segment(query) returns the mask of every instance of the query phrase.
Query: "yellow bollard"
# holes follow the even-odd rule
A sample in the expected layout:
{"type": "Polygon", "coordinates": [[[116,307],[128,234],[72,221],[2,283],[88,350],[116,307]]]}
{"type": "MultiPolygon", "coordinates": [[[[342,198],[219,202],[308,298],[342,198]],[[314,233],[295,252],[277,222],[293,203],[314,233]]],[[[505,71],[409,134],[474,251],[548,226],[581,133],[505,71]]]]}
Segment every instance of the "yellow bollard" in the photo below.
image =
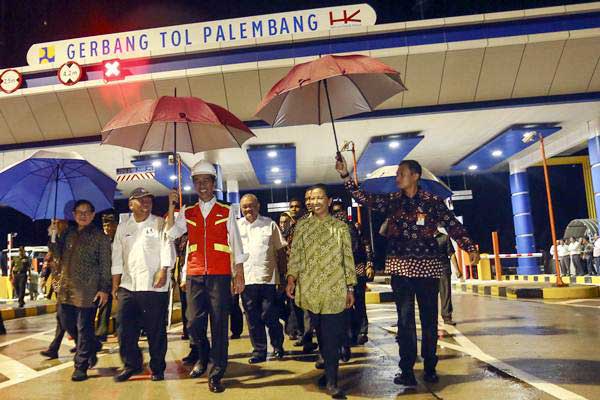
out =
{"type": "Polygon", "coordinates": [[[481,280],[490,280],[492,279],[491,270],[491,264],[489,258],[489,254],[482,253],[481,256],[482,256],[478,264],[477,265],[478,279],[481,280]]]}

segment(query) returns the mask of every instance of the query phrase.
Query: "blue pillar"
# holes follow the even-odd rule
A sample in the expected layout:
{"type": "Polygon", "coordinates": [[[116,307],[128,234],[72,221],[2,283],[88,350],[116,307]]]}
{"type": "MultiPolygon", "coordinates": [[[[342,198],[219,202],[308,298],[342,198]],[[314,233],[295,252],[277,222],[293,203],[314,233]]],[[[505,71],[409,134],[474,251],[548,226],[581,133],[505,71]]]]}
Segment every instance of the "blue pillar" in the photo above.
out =
{"type": "Polygon", "coordinates": [[[231,203],[232,210],[238,218],[241,217],[240,206],[239,184],[237,180],[226,180],[227,188],[227,202],[231,203]]]}
{"type": "Polygon", "coordinates": [[[596,217],[600,223],[600,136],[600,129],[598,129],[597,123],[593,124],[590,120],[588,124],[591,137],[588,141],[588,146],[589,158],[591,166],[592,184],[594,193],[594,197],[596,212],[596,217]]]}
{"type": "Polygon", "coordinates": [[[223,182],[222,169],[219,164],[213,164],[217,173],[215,185],[215,195],[217,199],[223,201],[224,199],[223,182]]]}
{"type": "MultiPolygon", "coordinates": [[[[518,171],[511,171],[510,180],[511,197],[513,213],[513,219],[516,238],[517,253],[531,253],[535,252],[535,242],[533,222],[531,212],[530,198],[527,175],[526,171],[520,170],[518,171]]],[[[538,274],[540,271],[538,259],[534,258],[519,258],[517,270],[518,274],[538,274]]]]}

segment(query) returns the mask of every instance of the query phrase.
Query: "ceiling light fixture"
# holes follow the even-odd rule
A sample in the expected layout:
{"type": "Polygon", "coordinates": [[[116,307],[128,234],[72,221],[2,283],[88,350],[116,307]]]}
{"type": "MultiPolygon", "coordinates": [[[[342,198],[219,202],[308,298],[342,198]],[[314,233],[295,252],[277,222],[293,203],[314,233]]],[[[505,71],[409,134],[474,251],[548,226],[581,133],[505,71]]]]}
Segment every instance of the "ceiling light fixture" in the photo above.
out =
{"type": "Polygon", "coordinates": [[[162,163],[160,160],[156,160],[152,162],[152,166],[155,167],[159,167],[163,164],[162,163]]]}
{"type": "Polygon", "coordinates": [[[172,175],[168,178],[173,181],[177,180],[177,176],[176,175],[172,175]]]}
{"type": "Polygon", "coordinates": [[[269,151],[267,154],[267,155],[269,158],[273,158],[277,157],[277,152],[275,151],[269,151]]]}
{"type": "Polygon", "coordinates": [[[281,171],[280,170],[279,167],[272,167],[270,171],[273,173],[277,173],[281,171]]]}
{"type": "Polygon", "coordinates": [[[183,187],[184,191],[190,191],[191,189],[191,187],[189,186],[185,186],[183,187]]]}
{"type": "Polygon", "coordinates": [[[282,183],[282,180],[280,179],[276,179],[275,181],[274,179],[274,184],[278,185],[282,183]]]}
{"type": "Polygon", "coordinates": [[[469,170],[473,171],[478,169],[478,166],[474,164],[470,165],[468,167],[469,170]]]}
{"type": "Polygon", "coordinates": [[[400,146],[400,142],[398,141],[393,141],[389,143],[388,146],[391,149],[395,149],[399,147],[400,146]]]}
{"type": "Polygon", "coordinates": [[[383,165],[385,164],[385,160],[383,159],[378,159],[377,161],[376,159],[376,164],[379,165],[383,165]]]}
{"type": "Polygon", "coordinates": [[[503,154],[504,153],[500,150],[495,150],[491,153],[493,157],[501,157],[503,154]]]}

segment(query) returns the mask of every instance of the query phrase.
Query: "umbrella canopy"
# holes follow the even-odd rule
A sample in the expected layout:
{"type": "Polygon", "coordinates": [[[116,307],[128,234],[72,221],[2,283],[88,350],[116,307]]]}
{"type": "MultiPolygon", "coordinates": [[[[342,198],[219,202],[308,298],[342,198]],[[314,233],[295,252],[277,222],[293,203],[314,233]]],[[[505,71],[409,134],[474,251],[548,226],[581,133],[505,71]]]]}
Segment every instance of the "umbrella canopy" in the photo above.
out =
{"type": "Polygon", "coordinates": [[[0,204],[10,206],[35,220],[56,218],[61,219],[72,219],[72,208],[76,200],[85,199],[91,202],[98,212],[112,207],[115,189],[117,184],[114,180],[92,165],[75,152],[62,152],[38,151],[28,158],[12,165],[0,171],[0,204]]]}
{"type": "MultiPolygon", "coordinates": [[[[362,187],[365,190],[374,193],[389,193],[396,192],[399,190],[396,184],[396,175],[398,166],[383,166],[371,173],[367,179],[363,182],[362,187]]],[[[445,199],[452,196],[452,190],[432,173],[422,166],[422,174],[419,183],[420,188],[424,190],[439,196],[445,199]]]]}
{"type": "Polygon", "coordinates": [[[272,87],[259,106],[256,115],[273,126],[287,126],[305,124],[321,124],[350,115],[371,111],[384,101],[396,94],[406,90],[397,71],[374,58],[360,55],[335,56],[327,55],[313,61],[296,65],[288,74],[272,87]]]}
{"type": "Polygon", "coordinates": [[[155,100],[143,100],[121,111],[105,126],[102,132],[102,144],[109,144],[141,151],[174,151],[194,153],[216,149],[240,147],[247,140],[255,136],[251,130],[234,115],[227,110],[217,105],[205,102],[199,98],[163,96],[155,100]]]}

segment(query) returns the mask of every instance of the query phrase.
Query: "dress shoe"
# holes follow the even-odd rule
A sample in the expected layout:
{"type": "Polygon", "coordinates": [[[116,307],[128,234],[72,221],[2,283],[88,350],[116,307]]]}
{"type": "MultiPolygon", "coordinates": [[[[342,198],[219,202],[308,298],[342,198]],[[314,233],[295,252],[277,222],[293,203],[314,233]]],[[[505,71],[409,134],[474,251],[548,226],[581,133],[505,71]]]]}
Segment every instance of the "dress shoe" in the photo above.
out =
{"type": "Polygon", "coordinates": [[[350,360],[351,356],[351,351],[350,347],[346,346],[343,346],[340,353],[340,360],[344,362],[348,362],[350,360]]]}
{"type": "Polygon", "coordinates": [[[5,335],[7,334],[6,329],[2,327],[1,329],[0,327],[0,335],[5,335]]]}
{"type": "Polygon", "coordinates": [[[303,346],[303,351],[301,351],[305,354],[309,354],[316,350],[318,347],[317,345],[311,342],[307,343],[306,342],[303,346]]]}
{"type": "Polygon", "coordinates": [[[254,364],[261,363],[266,361],[266,356],[253,356],[248,360],[249,364],[254,364]]]}
{"type": "Polygon", "coordinates": [[[346,397],[344,391],[337,386],[338,385],[328,384],[326,388],[328,392],[333,399],[346,399],[346,397]]]}
{"type": "Polygon", "coordinates": [[[424,372],[423,379],[424,381],[430,383],[438,383],[439,381],[439,377],[435,371],[424,372]]]}
{"type": "Polygon", "coordinates": [[[285,352],[282,347],[281,349],[275,349],[272,354],[272,358],[280,360],[284,358],[285,352]]]}
{"type": "Polygon", "coordinates": [[[317,382],[317,385],[321,388],[325,388],[327,385],[327,379],[325,374],[324,374],[320,376],[317,382]]]}
{"type": "Polygon", "coordinates": [[[191,379],[192,378],[197,378],[201,376],[206,372],[207,367],[208,366],[200,361],[197,361],[194,366],[189,375],[191,379]]]}
{"type": "Polygon", "coordinates": [[[315,363],[315,368],[320,370],[324,369],[325,365],[325,363],[323,357],[319,354],[316,362],[315,363]]]}
{"type": "Polygon", "coordinates": [[[165,379],[164,374],[165,373],[156,373],[151,375],[151,380],[154,381],[163,381],[165,379]]]}
{"type": "Polygon", "coordinates": [[[77,382],[83,381],[88,379],[88,376],[86,370],[79,369],[75,369],[71,377],[71,380],[77,382]]]}
{"type": "Polygon", "coordinates": [[[98,352],[102,351],[103,345],[102,341],[98,340],[96,342],[96,352],[98,352]]]}
{"type": "Polygon", "coordinates": [[[113,377],[114,382],[123,382],[128,380],[134,375],[138,374],[142,372],[142,368],[136,369],[132,369],[126,368],[118,374],[113,377]]]}
{"type": "Polygon", "coordinates": [[[232,334],[230,337],[230,339],[234,340],[242,338],[241,337],[241,335],[239,334],[232,334]]]}
{"type": "Polygon", "coordinates": [[[189,354],[183,358],[182,359],[183,364],[186,365],[191,365],[195,364],[198,360],[199,359],[198,352],[196,348],[192,348],[189,354]]]}
{"type": "Polygon", "coordinates": [[[450,317],[444,318],[443,319],[445,325],[449,325],[454,326],[456,325],[456,322],[454,322],[451,316],[450,317]]]}
{"type": "Polygon", "coordinates": [[[189,340],[189,335],[187,334],[182,334],[180,337],[181,340],[189,340]]]}
{"type": "Polygon", "coordinates": [[[52,359],[57,359],[58,357],[58,353],[57,351],[53,351],[49,349],[41,351],[40,350],[40,354],[45,357],[46,357],[51,360],[52,359]]]}
{"type": "Polygon", "coordinates": [[[360,335],[357,340],[357,344],[359,345],[363,345],[368,342],[368,336],[366,335],[360,335]]]}
{"type": "Polygon", "coordinates": [[[76,353],[77,348],[75,347],[72,348],[68,351],[73,354],[76,353]]]}
{"type": "Polygon", "coordinates": [[[213,393],[220,393],[224,391],[225,389],[220,380],[220,379],[211,378],[208,380],[208,384],[209,390],[213,393]]]}
{"type": "Polygon", "coordinates": [[[98,359],[96,355],[92,355],[94,356],[91,356],[88,362],[88,368],[91,369],[95,367],[98,361],[98,359]]]}
{"type": "Polygon", "coordinates": [[[415,378],[414,373],[410,372],[411,373],[402,373],[396,374],[396,375],[393,381],[395,384],[404,386],[407,388],[416,388],[417,386],[417,382],[415,378]]]}

